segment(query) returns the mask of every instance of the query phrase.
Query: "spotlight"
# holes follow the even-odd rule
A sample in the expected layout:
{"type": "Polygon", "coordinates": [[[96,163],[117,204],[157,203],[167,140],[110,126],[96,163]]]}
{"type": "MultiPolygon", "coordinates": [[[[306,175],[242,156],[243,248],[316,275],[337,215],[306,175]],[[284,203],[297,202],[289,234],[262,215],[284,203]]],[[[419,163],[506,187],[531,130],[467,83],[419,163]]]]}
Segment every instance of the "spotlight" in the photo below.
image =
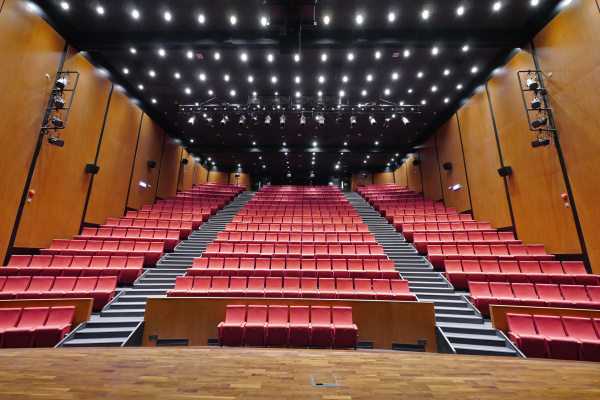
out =
{"type": "Polygon", "coordinates": [[[373,126],[377,124],[377,122],[374,116],[372,115],[369,116],[369,121],[372,127],[373,126]]]}
{"type": "Polygon", "coordinates": [[[63,109],[66,103],[64,99],[61,97],[56,97],[54,100],[54,107],[57,109],[63,109]]]}
{"type": "Polygon", "coordinates": [[[402,116],[402,121],[404,124],[405,125],[409,125],[410,121],[409,120],[406,116],[402,116]]]}
{"type": "Polygon", "coordinates": [[[60,119],[57,117],[52,117],[49,122],[53,124],[55,128],[63,128],[64,126],[64,122],[60,119]]]}
{"type": "Polygon", "coordinates": [[[325,122],[325,119],[323,115],[318,115],[316,118],[317,121],[321,127],[324,126],[325,122]]]}
{"type": "Polygon", "coordinates": [[[526,85],[530,90],[534,90],[538,89],[539,85],[537,79],[538,78],[531,78],[526,80],[526,85]]]}
{"type": "Polygon", "coordinates": [[[532,122],[532,127],[535,129],[541,128],[543,126],[547,125],[548,121],[549,120],[545,117],[544,117],[532,122]]]}
{"type": "Polygon", "coordinates": [[[214,120],[210,117],[208,119],[207,117],[205,121],[207,126],[208,124],[209,126],[212,125],[213,121],[214,120]]]}
{"type": "Polygon", "coordinates": [[[534,141],[531,143],[533,148],[544,147],[550,144],[550,139],[548,138],[542,138],[544,139],[539,139],[534,141]]]}
{"type": "Polygon", "coordinates": [[[266,127],[270,126],[271,120],[271,118],[268,114],[265,118],[265,126],[268,126],[266,127]]]}
{"type": "Polygon", "coordinates": [[[538,97],[537,97],[530,103],[533,109],[540,109],[542,106],[542,100],[538,97]]]}
{"type": "Polygon", "coordinates": [[[68,77],[64,76],[63,76],[57,80],[56,83],[56,87],[58,90],[62,90],[69,84],[69,80],[68,77]]]}
{"type": "Polygon", "coordinates": [[[59,147],[63,147],[65,143],[63,140],[53,137],[48,137],[48,142],[51,146],[52,145],[59,147]]]}
{"type": "Polygon", "coordinates": [[[356,126],[356,118],[355,116],[351,116],[350,119],[351,126],[356,126]]]}
{"type": "Polygon", "coordinates": [[[303,127],[306,125],[306,118],[303,114],[300,119],[300,126],[303,127]]]}
{"type": "Polygon", "coordinates": [[[196,118],[197,117],[192,116],[190,119],[189,117],[188,124],[193,126],[195,122],[196,118]]]}
{"type": "Polygon", "coordinates": [[[241,115],[239,120],[239,124],[240,126],[244,126],[246,117],[243,115],[241,115]]]}
{"type": "Polygon", "coordinates": [[[223,126],[225,126],[229,120],[228,116],[226,115],[224,115],[223,118],[220,123],[223,126]]]}
{"type": "Polygon", "coordinates": [[[285,115],[281,115],[280,118],[280,126],[283,127],[285,126],[286,119],[285,115]]]}

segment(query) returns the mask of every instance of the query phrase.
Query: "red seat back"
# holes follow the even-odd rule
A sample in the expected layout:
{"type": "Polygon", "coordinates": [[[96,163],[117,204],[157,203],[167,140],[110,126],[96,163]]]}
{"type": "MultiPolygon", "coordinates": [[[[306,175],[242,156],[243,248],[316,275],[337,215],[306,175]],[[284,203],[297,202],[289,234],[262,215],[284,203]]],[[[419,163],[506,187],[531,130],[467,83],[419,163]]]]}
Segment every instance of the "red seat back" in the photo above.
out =
{"type": "Polygon", "coordinates": [[[246,315],[246,305],[228,305],[226,308],[225,324],[241,324],[245,321],[246,315]]]}
{"type": "Polygon", "coordinates": [[[508,313],[506,314],[508,326],[509,331],[516,334],[537,335],[537,331],[534,324],[532,315],[520,314],[514,314],[508,313]]]}
{"type": "Polygon", "coordinates": [[[316,306],[311,306],[311,325],[327,325],[331,324],[331,312],[330,307],[316,306]]]}
{"type": "Polygon", "coordinates": [[[334,325],[353,325],[352,314],[352,307],[337,307],[333,306],[332,309],[332,319],[334,325]]]}
{"type": "Polygon", "coordinates": [[[28,307],[24,308],[20,319],[18,323],[17,328],[24,329],[33,328],[44,325],[48,317],[50,307],[28,307]]]}
{"type": "Polygon", "coordinates": [[[591,340],[595,341],[600,339],[599,338],[595,330],[591,319],[589,318],[572,317],[568,316],[563,316],[562,321],[563,325],[568,336],[574,337],[581,340],[591,340]]]}
{"type": "Polygon", "coordinates": [[[62,307],[51,307],[48,318],[44,326],[51,327],[60,327],[70,325],[72,324],[76,307],[72,306],[66,306],[62,307]]]}

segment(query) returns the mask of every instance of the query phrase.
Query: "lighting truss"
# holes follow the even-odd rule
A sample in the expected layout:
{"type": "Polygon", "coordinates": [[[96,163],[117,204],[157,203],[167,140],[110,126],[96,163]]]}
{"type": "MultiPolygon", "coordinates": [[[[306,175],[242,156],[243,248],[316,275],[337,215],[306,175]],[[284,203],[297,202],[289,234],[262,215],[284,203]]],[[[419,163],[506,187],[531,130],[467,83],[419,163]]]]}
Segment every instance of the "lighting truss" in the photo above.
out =
{"type": "Polygon", "coordinates": [[[42,128],[43,131],[47,131],[51,130],[56,131],[66,128],[67,122],[72,105],[80,74],[78,71],[58,71],[53,86],[46,111],[46,124],[42,128]],[[75,76],[73,87],[69,89],[67,88],[71,80],[71,75],[75,76]],[[64,120],[61,113],[65,112],[64,120]]]}

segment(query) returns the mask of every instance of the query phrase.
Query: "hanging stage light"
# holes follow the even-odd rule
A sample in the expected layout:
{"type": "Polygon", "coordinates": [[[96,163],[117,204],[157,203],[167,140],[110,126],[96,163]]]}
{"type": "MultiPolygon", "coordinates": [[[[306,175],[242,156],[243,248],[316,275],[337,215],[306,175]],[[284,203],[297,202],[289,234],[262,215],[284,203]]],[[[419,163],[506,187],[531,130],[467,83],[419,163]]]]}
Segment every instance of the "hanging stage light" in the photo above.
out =
{"type": "Polygon", "coordinates": [[[323,115],[318,115],[317,114],[316,119],[319,124],[319,126],[323,127],[325,123],[325,119],[323,115]]]}
{"type": "Polygon", "coordinates": [[[205,119],[206,125],[210,125],[208,126],[212,125],[213,121],[214,120],[210,117],[209,117],[205,119]]]}
{"type": "Polygon", "coordinates": [[[193,126],[195,122],[196,118],[196,117],[193,116],[189,118],[188,123],[188,124],[193,126]]]}
{"type": "Polygon", "coordinates": [[[404,125],[408,125],[410,123],[409,119],[405,116],[402,116],[402,123],[403,121],[404,125]]]}
{"type": "Polygon", "coordinates": [[[224,115],[220,123],[222,125],[220,126],[225,126],[229,120],[228,116],[226,115],[224,115]]]}
{"type": "Polygon", "coordinates": [[[350,122],[351,126],[356,126],[356,118],[353,114],[350,118],[350,122]]]}
{"type": "Polygon", "coordinates": [[[539,85],[536,77],[528,79],[527,78],[526,84],[527,86],[530,90],[534,90],[538,89],[539,85]]]}
{"type": "Polygon", "coordinates": [[[369,121],[372,127],[373,126],[377,124],[377,122],[374,116],[372,115],[369,116],[369,121]]]}
{"type": "Polygon", "coordinates": [[[239,124],[240,126],[244,126],[246,117],[243,115],[241,115],[239,120],[239,124]]]}
{"type": "Polygon", "coordinates": [[[548,138],[542,138],[544,139],[539,139],[534,141],[531,143],[533,148],[544,147],[550,144],[550,139],[548,138]]]}
{"type": "Polygon", "coordinates": [[[270,126],[271,120],[271,118],[268,114],[265,118],[265,126],[268,126],[266,127],[270,126]]]}
{"type": "Polygon", "coordinates": [[[280,126],[283,127],[284,127],[286,122],[286,118],[285,115],[281,115],[280,118],[280,126]]]}
{"type": "Polygon", "coordinates": [[[49,122],[53,124],[55,128],[63,128],[64,126],[64,122],[60,119],[57,117],[52,117],[49,122]]]}
{"type": "Polygon", "coordinates": [[[303,114],[300,119],[300,126],[303,127],[306,125],[306,118],[303,114]]]}
{"type": "Polygon", "coordinates": [[[69,84],[69,80],[67,76],[63,76],[57,80],[56,83],[56,88],[59,90],[64,90],[65,87],[69,84]]]}
{"type": "Polygon", "coordinates": [[[534,129],[538,129],[542,127],[543,126],[547,125],[548,121],[549,120],[545,117],[541,118],[540,118],[537,120],[532,122],[532,126],[534,129]]]}
{"type": "Polygon", "coordinates": [[[66,103],[64,99],[62,97],[58,96],[59,97],[55,97],[53,104],[56,109],[63,109],[66,103]]]}
{"type": "Polygon", "coordinates": [[[538,97],[537,97],[530,103],[532,108],[536,110],[542,108],[542,100],[538,97]]]}
{"type": "Polygon", "coordinates": [[[48,137],[48,142],[51,146],[52,145],[59,147],[63,147],[65,143],[63,140],[53,137],[48,137]]]}

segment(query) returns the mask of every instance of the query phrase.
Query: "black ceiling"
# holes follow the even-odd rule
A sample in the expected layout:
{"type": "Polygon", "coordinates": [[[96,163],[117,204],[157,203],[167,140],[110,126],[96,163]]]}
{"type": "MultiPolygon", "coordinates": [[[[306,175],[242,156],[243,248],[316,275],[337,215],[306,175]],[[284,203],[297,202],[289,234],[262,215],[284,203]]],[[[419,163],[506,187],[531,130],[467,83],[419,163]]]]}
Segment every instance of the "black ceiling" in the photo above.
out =
{"type": "Polygon", "coordinates": [[[531,0],[432,0],[428,1],[320,0],[315,8],[315,25],[303,27],[299,61],[292,55],[280,54],[279,37],[281,27],[261,25],[261,18],[269,18],[269,9],[262,0],[134,0],[70,0],[65,10],[62,0],[36,0],[46,18],[74,45],[111,73],[112,80],[123,86],[131,97],[139,99],[145,110],[193,154],[223,170],[243,169],[258,174],[268,171],[273,174],[298,174],[335,175],[339,172],[379,171],[403,157],[424,140],[498,67],[502,65],[511,51],[529,41],[555,13],[558,0],[541,0],[534,7],[531,0]],[[264,123],[265,114],[258,114],[256,122],[248,115],[244,126],[238,125],[239,115],[231,115],[228,125],[220,126],[221,113],[214,113],[212,126],[206,125],[200,116],[192,127],[188,122],[190,116],[179,114],[179,105],[201,104],[215,97],[219,103],[245,104],[252,93],[286,95],[295,102],[297,91],[302,95],[337,95],[344,90],[343,102],[352,105],[383,100],[398,104],[422,105],[423,114],[407,114],[411,124],[402,124],[399,115],[384,124],[385,114],[375,115],[378,124],[371,126],[367,114],[357,114],[357,126],[351,128],[348,115],[336,122],[335,115],[327,114],[324,127],[319,127],[312,114],[307,114],[307,125],[301,129],[298,114],[288,113],[285,127],[280,127],[277,119],[267,128],[264,123]],[[362,25],[355,22],[359,13],[363,18],[362,25]],[[429,11],[429,19],[423,19],[423,10],[429,11]],[[236,25],[231,25],[230,16],[236,16],[236,25]],[[139,12],[137,20],[132,17],[133,9],[139,12]],[[458,7],[465,7],[462,16],[457,13],[458,7]],[[493,8],[497,2],[502,6],[496,12],[493,8]],[[388,20],[390,12],[394,14],[394,22],[388,20]],[[326,16],[330,18],[329,25],[323,24],[326,16]]]}

